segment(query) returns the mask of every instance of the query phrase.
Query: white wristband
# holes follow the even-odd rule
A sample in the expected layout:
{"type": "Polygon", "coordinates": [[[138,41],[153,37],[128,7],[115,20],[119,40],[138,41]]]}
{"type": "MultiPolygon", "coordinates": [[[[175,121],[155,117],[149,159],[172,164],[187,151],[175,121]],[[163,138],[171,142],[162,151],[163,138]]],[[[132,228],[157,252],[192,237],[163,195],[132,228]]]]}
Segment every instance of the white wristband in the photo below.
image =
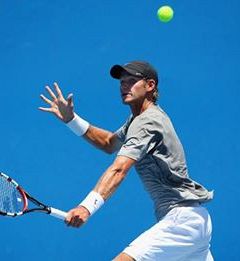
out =
{"type": "Polygon", "coordinates": [[[80,117],[76,114],[75,114],[74,118],[69,122],[66,124],[76,135],[80,136],[84,135],[87,131],[89,127],[90,124],[86,121],[80,117]]]}
{"type": "Polygon", "coordinates": [[[104,200],[100,194],[94,191],[91,191],[87,196],[79,205],[85,207],[90,213],[92,215],[104,204],[104,200]]]}

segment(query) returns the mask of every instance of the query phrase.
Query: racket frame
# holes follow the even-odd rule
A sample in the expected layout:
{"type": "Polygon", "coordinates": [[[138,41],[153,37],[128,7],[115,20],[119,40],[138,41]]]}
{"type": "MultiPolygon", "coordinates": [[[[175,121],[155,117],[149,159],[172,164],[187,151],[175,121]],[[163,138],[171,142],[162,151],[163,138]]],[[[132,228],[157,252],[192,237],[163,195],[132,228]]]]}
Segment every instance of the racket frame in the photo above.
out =
{"type": "Polygon", "coordinates": [[[17,182],[7,175],[1,172],[0,171],[0,176],[1,176],[6,179],[9,183],[13,184],[14,186],[19,192],[22,197],[23,203],[23,210],[15,213],[5,212],[0,211],[0,215],[8,216],[13,217],[24,215],[24,214],[32,212],[40,212],[44,213],[49,214],[60,219],[65,219],[67,215],[67,213],[63,211],[47,206],[41,202],[34,198],[23,189],[17,182]],[[39,207],[28,209],[28,201],[30,201],[39,207]]]}

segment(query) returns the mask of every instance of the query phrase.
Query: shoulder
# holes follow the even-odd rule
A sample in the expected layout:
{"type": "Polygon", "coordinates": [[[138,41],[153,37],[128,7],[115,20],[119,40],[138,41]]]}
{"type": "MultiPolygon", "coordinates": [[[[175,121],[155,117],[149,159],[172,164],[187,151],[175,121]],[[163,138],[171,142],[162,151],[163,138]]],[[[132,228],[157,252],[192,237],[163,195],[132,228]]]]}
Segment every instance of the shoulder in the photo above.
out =
{"type": "Polygon", "coordinates": [[[134,119],[134,123],[136,124],[140,124],[142,125],[146,124],[153,125],[157,125],[161,124],[166,116],[165,112],[158,106],[157,107],[156,105],[149,108],[141,114],[134,119]]]}

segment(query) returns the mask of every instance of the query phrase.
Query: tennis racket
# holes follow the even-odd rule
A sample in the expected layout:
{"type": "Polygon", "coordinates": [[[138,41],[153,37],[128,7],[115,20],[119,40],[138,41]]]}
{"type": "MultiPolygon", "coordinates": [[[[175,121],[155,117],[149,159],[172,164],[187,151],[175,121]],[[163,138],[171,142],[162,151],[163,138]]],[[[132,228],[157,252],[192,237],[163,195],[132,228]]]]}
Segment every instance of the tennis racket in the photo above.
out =
{"type": "Polygon", "coordinates": [[[27,213],[36,212],[40,212],[44,213],[49,214],[55,217],[64,220],[68,214],[66,212],[50,207],[42,203],[30,195],[22,188],[18,184],[18,183],[8,176],[1,172],[0,173],[0,215],[14,217],[23,215],[27,213]],[[29,202],[33,203],[33,207],[29,209],[29,202]]]}

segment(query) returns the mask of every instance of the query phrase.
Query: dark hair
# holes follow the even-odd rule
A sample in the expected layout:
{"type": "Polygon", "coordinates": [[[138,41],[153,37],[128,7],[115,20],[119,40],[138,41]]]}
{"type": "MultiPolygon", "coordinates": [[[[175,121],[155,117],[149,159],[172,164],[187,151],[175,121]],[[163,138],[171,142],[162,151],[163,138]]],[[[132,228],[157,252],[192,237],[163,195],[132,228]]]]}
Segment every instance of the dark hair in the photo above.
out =
{"type": "Polygon", "coordinates": [[[159,97],[158,87],[156,86],[153,92],[152,99],[154,103],[155,104],[156,104],[159,97]]]}

